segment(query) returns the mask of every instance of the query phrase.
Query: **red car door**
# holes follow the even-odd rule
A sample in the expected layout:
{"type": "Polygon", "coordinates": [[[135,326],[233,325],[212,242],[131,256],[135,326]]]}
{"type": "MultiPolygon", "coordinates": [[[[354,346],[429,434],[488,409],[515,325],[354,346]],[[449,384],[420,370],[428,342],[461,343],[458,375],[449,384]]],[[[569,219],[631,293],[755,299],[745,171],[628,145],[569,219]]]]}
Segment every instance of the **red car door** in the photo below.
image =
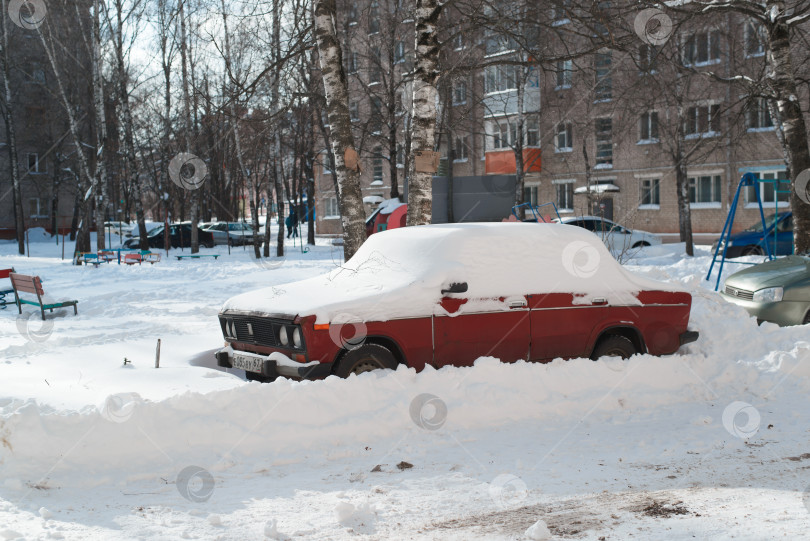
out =
{"type": "MultiPolygon", "coordinates": [[[[493,298],[484,300],[481,310],[468,309],[468,299],[455,296],[443,298],[433,318],[434,334],[434,366],[439,367],[447,365],[460,366],[471,366],[477,358],[487,356],[495,357],[504,362],[514,362],[521,359],[528,360],[530,336],[530,320],[526,297],[493,298]]],[[[476,300],[475,305],[482,301],[476,300]]]]}
{"type": "Polygon", "coordinates": [[[566,358],[584,357],[589,356],[591,352],[587,350],[592,332],[609,316],[609,309],[606,300],[596,298],[586,304],[574,304],[573,294],[552,293],[543,295],[529,295],[529,301],[531,324],[531,361],[552,360],[559,357],[566,358]]]}

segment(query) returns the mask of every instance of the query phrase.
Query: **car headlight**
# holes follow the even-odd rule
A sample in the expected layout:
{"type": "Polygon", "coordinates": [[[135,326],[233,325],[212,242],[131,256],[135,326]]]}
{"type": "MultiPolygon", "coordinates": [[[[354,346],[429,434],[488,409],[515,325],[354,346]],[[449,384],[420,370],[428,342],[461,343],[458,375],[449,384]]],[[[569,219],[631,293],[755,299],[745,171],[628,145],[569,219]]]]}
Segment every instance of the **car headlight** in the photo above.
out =
{"type": "Polygon", "coordinates": [[[300,328],[295,328],[292,336],[293,344],[296,349],[300,349],[302,345],[302,341],[300,328]]]}
{"type": "Polygon", "coordinates": [[[289,343],[289,337],[288,332],[286,327],[280,325],[279,330],[279,340],[281,345],[286,347],[289,343]]]}
{"type": "Polygon", "coordinates": [[[783,296],[783,287],[774,287],[759,290],[754,293],[752,300],[755,302],[778,302],[782,300],[783,296]]]}

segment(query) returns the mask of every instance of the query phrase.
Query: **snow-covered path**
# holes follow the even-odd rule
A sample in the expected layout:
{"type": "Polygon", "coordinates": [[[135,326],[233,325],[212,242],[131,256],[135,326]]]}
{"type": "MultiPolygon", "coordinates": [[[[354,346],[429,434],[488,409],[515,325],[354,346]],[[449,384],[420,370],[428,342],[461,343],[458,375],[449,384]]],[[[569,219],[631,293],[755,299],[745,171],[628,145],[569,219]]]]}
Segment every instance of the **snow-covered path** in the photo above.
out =
{"type": "Polygon", "coordinates": [[[0,312],[0,539],[520,539],[543,538],[542,520],[556,539],[751,539],[804,537],[810,526],[810,420],[806,410],[810,380],[810,339],[805,328],[758,327],[742,310],[722,302],[702,279],[708,264],[707,249],[691,260],[677,255],[678,245],[653,248],[641,255],[629,267],[653,278],[678,281],[695,295],[691,326],[700,330],[701,339],[670,358],[638,356],[627,362],[578,360],[538,365],[481,359],[471,368],[395,372],[319,382],[256,384],[216,369],[211,354],[223,342],[215,315],[223,301],[234,293],[320,274],[340,262],[340,254],[326,241],[306,254],[292,249],[278,268],[261,268],[241,249],[216,261],[164,261],[154,266],[74,267],[58,260],[55,246],[32,243],[33,258],[13,256],[13,246],[0,243],[0,266],[43,277],[46,291],[79,299],[79,316],[64,315],[42,329],[38,318],[19,319],[13,306],[0,312]],[[156,338],[162,338],[161,369],[153,368],[156,338]]]}

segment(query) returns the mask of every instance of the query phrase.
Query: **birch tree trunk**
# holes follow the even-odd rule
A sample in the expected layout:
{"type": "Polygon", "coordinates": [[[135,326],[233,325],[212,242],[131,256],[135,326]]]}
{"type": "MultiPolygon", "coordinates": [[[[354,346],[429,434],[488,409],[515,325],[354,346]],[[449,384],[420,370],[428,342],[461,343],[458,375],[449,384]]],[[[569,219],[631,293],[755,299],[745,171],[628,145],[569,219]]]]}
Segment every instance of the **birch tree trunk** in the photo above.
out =
{"type": "MultiPolygon", "coordinates": [[[[179,4],[180,40],[181,66],[181,75],[183,98],[183,111],[185,151],[190,154],[191,148],[192,125],[191,120],[189,87],[188,74],[188,50],[185,11],[184,5],[187,0],[181,0],[179,4]]],[[[191,190],[190,197],[191,245],[191,254],[198,253],[199,249],[198,219],[199,215],[198,208],[198,189],[191,190]]],[[[223,12],[223,21],[226,18],[224,0],[222,4],[223,12]]],[[[227,40],[227,26],[226,28],[226,42],[227,40]]]]}
{"type": "Polygon", "coordinates": [[[107,138],[107,133],[102,74],[100,8],[100,0],[95,0],[92,29],[91,33],[92,61],[93,96],[95,115],[96,146],[97,150],[95,157],[96,161],[95,174],[91,181],[91,187],[95,204],[95,217],[97,237],[96,247],[98,251],[105,249],[105,238],[104,215],[107,204],[106,159],[104,155],[104,149],[107,138]]]}
{"type": "Polygon", "coordinates": [[[7,2],[4,0],[0,3],[2,24],[2,50],[0,54],[0,62],[2,62],[3,90],[3,97],[2,110],[6,131],[9,159],[10,174],[13,196],[13,211],[15,227],[15,234],[18,246],[18,253],[22,256],[25,252],[25,243],[24,218],[22,206],[20,177],[16,135],[14,120],[12,113],[12,95],[10,85],[10,71],[8,51],[8,33],[7,2]]]}
{"type": "MultiPolygon", "coordinates": [[[[526,75],[526,68],[518,68],[517,87],[517,116],[516,139],[513,143],[513,148],[516,165],[516,181],[514,199],[515,206],[523,204],[525,195],[525,174],[524,170],[523,141],[524,126],[525,120],[524,110],[526,75]]],[[[519,207],[518,218],[522,221],[525,217],[525,207],[519,207]]]]}
{"type": "MultiPolygon", "coordinates": [[[[799,174],[810,168],[810,152],[807,129],[799,101],[799,95],[794,74],[790,49],[790,29],[788,25],[776,23],[769,28],[769,45],[767,57],[770,74],[770,82],[776,92],[778,109],[784,132],[784,139],[787,150],[791,175],[794,181],[799,174]]],[[[797,193],[795,187],[791,192],[790,200],[793,218],[795,253],[804,253],[810,250],[810,204],[806,203],[797,193]]]]}
{"type": "Polygon", "coordinates": [[[685,248],[687,256],[694,256],[694,249],[691,219],[691,209],[688,191],[687,161],[683,147],[685,139],[684,127],[685,123],[684,112],[683,106],[679,104],[677,111],[676,137],[674,161],[676,176],[676,181],[679,227],[679,237],[680,241],[685,243],[685,248]]]}
{"type": "Polygon", "coordinates": [[[314,22],[322,77],[325,90],[330,129],[330,140],[335,161],[335,170],[338,180],[340,210],[344,233],[344,255],[347,260],[354,255],[366,238],[365,219],[360,182],[360,170],[356,162],[356,154],[348,106],[348,91],[346,75],[343,69],[342,52],[335,28],[336,12],[335,0],[316,0],[314,22]]]}
{"type": "MultiPolygon", "coordinates": [[[[413,152],[433,152],[437,119],[437,84],[439,76],[439,58],[440,46],[437,33],[438,21],[443,7],[438,0],[416,0],[415,17],[415,61],[413,77],[413,92],[411,146],[413,152]]],[[[407,226],[430,224],[432,216],[432,179],[434,172],[418,170],[415,158],[409,166],[407,226]]]]}

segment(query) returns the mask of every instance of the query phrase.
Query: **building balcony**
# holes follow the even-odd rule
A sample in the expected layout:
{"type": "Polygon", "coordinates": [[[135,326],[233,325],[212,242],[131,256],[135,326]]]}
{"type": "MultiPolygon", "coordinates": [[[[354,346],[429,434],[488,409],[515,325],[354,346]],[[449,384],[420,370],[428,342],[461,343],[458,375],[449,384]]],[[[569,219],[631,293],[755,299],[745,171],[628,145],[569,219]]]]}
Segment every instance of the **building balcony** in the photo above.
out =
{"type": "MultiPolygon", "coordinates": [[[[488,151],[485,155],[485,174],[512,174],[516,173],[516,167],[515,152],[511,149],[495,151],[488,151]]],[[[524,172],[541,172],[541,148],[528,148],[523,150],[524,172]]]]}

